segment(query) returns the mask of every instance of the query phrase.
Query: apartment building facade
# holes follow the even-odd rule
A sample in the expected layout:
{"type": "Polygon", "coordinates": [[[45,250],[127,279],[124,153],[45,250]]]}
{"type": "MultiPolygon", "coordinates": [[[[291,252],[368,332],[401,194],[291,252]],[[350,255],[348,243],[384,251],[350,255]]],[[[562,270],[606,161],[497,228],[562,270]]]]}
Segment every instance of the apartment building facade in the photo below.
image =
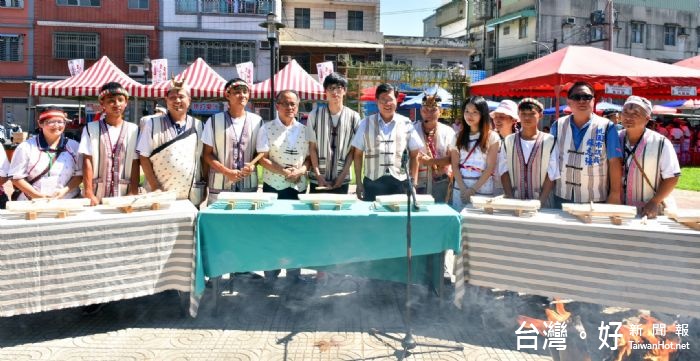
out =
{"type": "Polygon", "coordinates": [[[27,124],[26,114],[28,87],[28,81],[32,79],[33,59],[33,39],[34,35],[33,26],[34,17],[33,0],[0,0],[0,17],[1,21],[0,30],[0,118],[4,124],[15,123],[22,126],[27,124]]]}

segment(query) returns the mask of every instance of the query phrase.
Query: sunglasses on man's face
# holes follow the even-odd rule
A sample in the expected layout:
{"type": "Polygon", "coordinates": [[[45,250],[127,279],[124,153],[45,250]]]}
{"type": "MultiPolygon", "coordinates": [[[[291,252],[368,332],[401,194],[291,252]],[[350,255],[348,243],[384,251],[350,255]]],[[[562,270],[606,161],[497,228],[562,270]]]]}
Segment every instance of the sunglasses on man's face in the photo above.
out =
{"type": "Polygon", "coordinates": [[[589,101],[593,99],[594,97],[593,95],[589,94],[573,94],[568,97],[570,100],[577,101],[589,101]]]}

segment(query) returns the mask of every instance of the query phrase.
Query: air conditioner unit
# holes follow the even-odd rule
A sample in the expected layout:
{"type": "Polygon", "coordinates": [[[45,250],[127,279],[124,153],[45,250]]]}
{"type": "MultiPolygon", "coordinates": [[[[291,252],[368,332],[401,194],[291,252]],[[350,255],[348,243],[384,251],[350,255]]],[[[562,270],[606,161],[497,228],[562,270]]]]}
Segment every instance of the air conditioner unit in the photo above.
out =
{"type": "Polygon", "coordinates": [[[574,17],[567,17],[562,19],[562,25],[575,25],[576,23],[576,18],[574,17]]]}
{"type": "Polygon", "coordinates": [[[128,75],[133,76],[143,76],[144,74],[144,66],[141,64],[130,64],[128,70],[128,75]]]}
{"type": "Polygon", "coordinates": [[[348,64],[351,62],[351,58],[349,54],[338,54],[337,58],[338,62],[342,62],[343,63],[348,64]]]}
{"type": "Polygon", "coordinates": [[[270,42],[268,41],[260,41],[260,44],[259,49],[262,50],[270,50],[270,42]]]}
{"type": "Polygon", "coordinates": [[[290,55],[281,55],[280,58],[280,62],[285,63],[290,63],[293,59],[294,58],[290,55]]]}

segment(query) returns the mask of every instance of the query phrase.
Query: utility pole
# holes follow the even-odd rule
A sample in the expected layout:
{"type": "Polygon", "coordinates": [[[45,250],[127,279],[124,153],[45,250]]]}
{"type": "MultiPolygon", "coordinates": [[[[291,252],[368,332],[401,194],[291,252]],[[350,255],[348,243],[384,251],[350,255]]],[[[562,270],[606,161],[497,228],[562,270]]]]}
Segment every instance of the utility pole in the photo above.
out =
{"type": "Polygon", "coordinates": [[[614,7],[613,0],[607,0],[607,4],[606,11],[607,9],[608,29],[608,33],[607,50],[612,52],[614,49],[614,25],[615,21],[614,16],[614,7]]]}

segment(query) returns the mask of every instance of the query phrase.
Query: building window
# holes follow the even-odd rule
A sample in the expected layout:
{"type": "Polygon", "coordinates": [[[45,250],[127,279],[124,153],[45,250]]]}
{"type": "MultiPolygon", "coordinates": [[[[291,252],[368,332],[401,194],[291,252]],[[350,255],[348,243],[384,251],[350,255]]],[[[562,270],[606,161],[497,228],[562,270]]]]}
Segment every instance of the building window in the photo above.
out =
{"type": "Polygon", "coordinates": [[[10,62],[11,61],[22,61],[22,40],[19,35],[8,35],[4,34],[0,36],[0,61],[10,62]]]}
{"type": "Polygon", "coordinates": [[[243,14],[264,15],[274,10],[274,0],[176,0],[176,13],[200,13],[233,14],[243,14]]]}
{"type": "Polygon", "coordinates": [[[525,38],[529,35],[527,34],[528,22],[529,18],[520,18],[519,21],[519,37],[520,39],[525,38]]]}
{"type": "Polygon", "coordinates": [[[503,35],[509,35],[510,33],[510,26],[508,25],[503,27],[503,35]]]}
{"type": "Polygon", "coordinates": [[[196,13],[198,10],[198,0],[176,0],[176,12],[179,13],[196,13]]]}
{"type": "Polygon", "coordinates": [[[61,59],[97,59],[99,52],[99,38],[98,34],[92,33],[54,33],[54,48],[53,50],[54,58],[61,59]]]}
{"type": "Polygon", "coordinates": [[[100,5],[100,0],[57,0],[57,4],[59,5],[70,6],[78,6],[95,7],[99,7],[100,5]]]}
{"type": "Polygon", "coordinates": [[[310,29],[310,8],[294,8],[294,27],[299,28],[310,29]]]}
{"type": "Polygon", "coordinates": [[[180,64],[188,64],[200,57],[204,59],[209,65],[219,65],[226,66],[254,60],[255,56],[255,41],[239,41],[217,40],[180,39],[180,54],[179,58],[180,64]]]}
{"type": "Polygon", "coordinates": [[[430,68],[435,69],[437,69],[442,68],[443,64],[443,59],[431,59],[430,66],[430,68]]]}
{"type": "Polygon", "coordinates": [[[128,0],[128,8],[131,9],[148,9],[149,7],[149,0],[128,0]]]}
{"type": "Polygon", "coordinates": [[[335,30],[336,28],[336,13],[334,12],[324,12],[324,21],[323,25],[324,29],[329,30],[335,30]]]}
{"type": "Polygon", "coordinates": [[[139,64],[143,63],[143,59],[147,57],[148,53],[148,37],[145,35],[127,35],[125,38],[125,56],[126,62],[131,64],[134,63],[139,64]]]}
{"type": "Polygon", "coordinates": [[[389,63],[393,62],[393,54],[384,54],[384,62],[389,62],[389,63]]]}
{"type": "Polygon", "coordinates": [[[603,40],[603,30],[601,26],[591,26],[590,29],[590,40],[591,42],[603,40]]]}
{"type": "Polygon", "coordinates": [[[412,66],[412,60],[406,59],[397,59],[395,62],[395,64],[401,65],[405,65],[412,66]]]}
{"type": "Polygon", "coordinates": [[[631,25],[631,43],[643,43],[644,41],[644,23],[638,22],[632,22],[631,25]]]}
{"type": "Polygon", "coordinates": [[[674,46],[676,45],[676,41],[677,33],[678,26],[674,25],[670,25],[666,24],[668,25],[664,25],[664,45],[670,46],[674,46]]]}
{"type": "Polygon", "coordinates": [[[0,0],[0,8],[23,8],[23,0],[0,0]]]}
{"type": "Polygon", "coordinates": [[[363,11],[348,11],[348,30],[355,31],[363,31],[363,11]]]}

